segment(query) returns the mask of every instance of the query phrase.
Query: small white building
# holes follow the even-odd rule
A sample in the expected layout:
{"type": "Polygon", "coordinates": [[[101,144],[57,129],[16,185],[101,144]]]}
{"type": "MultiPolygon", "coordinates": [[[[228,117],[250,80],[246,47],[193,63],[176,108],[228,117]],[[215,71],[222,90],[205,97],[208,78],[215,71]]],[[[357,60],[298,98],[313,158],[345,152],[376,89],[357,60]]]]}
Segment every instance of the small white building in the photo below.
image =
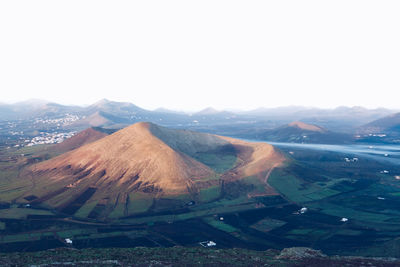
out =
{"type": "Polygon", "coordinates": [[[216,243],[212,241],[209,241],[207,244],[208,247],[216,246],[216,243]]]}
{"type": "Polygon", "coordinates": [[[202,241],[204,242],[200,242],[199,244],[204,247],[211,247],[216,246],[216,243],[213,241],[202,241]]]}
{"type": "Polygon", "coordinates": [[[347,162],[357,162],[358,160],[358,158],[354,157],[356,158],[347,158],[347,157],[343,159],[347,162]]]}

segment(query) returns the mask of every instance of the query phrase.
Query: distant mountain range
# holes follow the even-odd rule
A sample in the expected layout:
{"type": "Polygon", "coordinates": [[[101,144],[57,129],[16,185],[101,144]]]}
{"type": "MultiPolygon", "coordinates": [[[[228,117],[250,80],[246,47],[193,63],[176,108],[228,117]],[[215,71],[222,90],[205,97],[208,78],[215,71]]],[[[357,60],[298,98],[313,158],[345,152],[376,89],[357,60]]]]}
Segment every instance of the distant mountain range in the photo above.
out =
{"type": "Polygon", "coordinates": [[[81,130],[91,127],[102,127],[119,129],[140,121],[147,121],[170,127],[183,128],[224,135],[239,136],[248,131],[258,132],[270,130],[294,121],[301,121],[308,124],[318,125],[330,132],[354,133],[360,127],[394,113],[396,111],[385,109],[368,109],[360,107],[339,107],[335,109],[324,109],[299,107],[262,108],[250,111],[242,112],[219,111],[210,107],[192,114],[159,108],[153,111],[144,109],[127,102],[117,102],[104,99],[86,107],[61,105],[40,100],[31,100],[9,105],[0,103],[0,121],[11,120],[30,120],[38,118],[49,119],[58,119],[70,115],[77,116],[73,123],[57,126],[68,129],[81,130]]]}
{"type": "Polygon", "coordinates": [[[350,133],[357,127],[383,117],[391,114],[395,112],[394,110],[384,109],[385,108],[373,109],[368,109],[361,107],[345,107],[343,106],[332,109],[310,108],[298,106],[290,106],[292,107],[262,108],[244,113],[258,116],[262,116],[267,119],[273,120],[277,120],[288,123],[292,121],[302,121],[311,124],[316,124],[333,131],[350,133]]]}

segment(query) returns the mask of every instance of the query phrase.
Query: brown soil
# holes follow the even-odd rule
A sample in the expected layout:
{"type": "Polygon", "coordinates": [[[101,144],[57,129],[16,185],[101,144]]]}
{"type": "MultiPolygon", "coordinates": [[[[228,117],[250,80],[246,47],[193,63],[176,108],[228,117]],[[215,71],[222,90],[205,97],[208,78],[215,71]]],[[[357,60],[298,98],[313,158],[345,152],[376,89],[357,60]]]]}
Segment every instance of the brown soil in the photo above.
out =
{"type": "Polygon", "coordinates": [[[296,127],[305,130],[319,132],[324,132],[326,131],[322,128],[315,125],[309,124],[303,122],[297,121],[290,123],[289,126],[294,127],[296,127]]]}
{"type": "Polygon", "coordinates": [[[107,136],[107,134],[103,132],[98,131],[92,128],[89,128],[85,130],[81,132],[80,132],[74,136],[65,140],[65,141],[54,146],[54,150],[58,152],[63,153],[73,150],[82,146],[86,144],[91,143],[100,139],[106,136],[107,136]]]}

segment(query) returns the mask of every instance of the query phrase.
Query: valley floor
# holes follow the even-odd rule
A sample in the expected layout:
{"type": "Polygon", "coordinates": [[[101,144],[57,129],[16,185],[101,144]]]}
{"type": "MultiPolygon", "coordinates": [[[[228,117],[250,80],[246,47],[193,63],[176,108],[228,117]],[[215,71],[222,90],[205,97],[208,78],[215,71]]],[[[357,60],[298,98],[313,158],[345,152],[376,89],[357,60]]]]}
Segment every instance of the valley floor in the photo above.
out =
{"type": "MultiPolygon", "coordinates": [[[[267,183],[281,195],[261,196],[262,183],[251,177],[241,183],[233,183],[202,192],[200,196],[204,203],[179,200],[164,199],[149,207],[145,201],[141,202],[144,212],[107,222],[84,217],[81,209],[75,215],[63,214],[45,207],[4,201],[0,206],[0,251],[11,254],[2,254],[0,265],[17,262],[17,257],[32,259],[29,264],[49,264],[45,261],[34,262],[41,254],[47,261],[46,254],[56,262],[68,261],[68,257],[57,258],[60,254],[76,253],[76,261],[95,260],[118,260],[117,264],[132,264],[133,260],[141,261],[136,252],[146,255],[144,251],[152,251],[160,257],[173,257],[177,246],[186,247],[182,253],[201,253],[209,263],[218,264],[219,257],[208,259],[210,253],[218,250],[235,259],[230,253],[238,250],[232,248],[252,249],[251,255],[265,255],[267,249],[281,249],[289,247],[310,247],[321,250],[328,255],[394,257],[400,258],[400,207],[400,165],[391,161],[399,158],[393,150],[388,157],[382,155],[380,160],[348,151],[340,152],[310,150],[297,147],[279,147],[292,161],[284,168],[278,168],[271,173],[267,183]],[[122,258],[115,257],[94,258],[85,253],[99,254],[116,253],[122,258]],[[204,250],[199,243],[204,241],[213,241],[217,245],[212,249],[204,250]],[[177,209],[169,209],[175,202],[177,209]],[[66,243],[67,238],[72,240],[72,244],[66,243]]],[[[2,171],[0,179],[0,191],[4,197],[21,194],[18,190],[9,190],[11,171],[2,171]]],[[[0,167],[6,170],[13,162],[2,162],[0,167]]],[[[87,214],[96,207],[87,207],[87,214]]],[[[239,259],[233,263],[242,264],[239,259]]]]}

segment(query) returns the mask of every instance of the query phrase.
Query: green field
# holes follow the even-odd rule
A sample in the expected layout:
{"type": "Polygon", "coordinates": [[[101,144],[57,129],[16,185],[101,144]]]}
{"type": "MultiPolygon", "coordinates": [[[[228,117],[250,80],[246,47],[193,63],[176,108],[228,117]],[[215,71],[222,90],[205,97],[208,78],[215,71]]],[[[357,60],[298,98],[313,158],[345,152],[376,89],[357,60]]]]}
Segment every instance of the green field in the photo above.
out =
{"type": "Polygon", "coordinates": [[[213,201],[214,200],[218,199],[221,193],[221,187],[219,186],[214,186],[205,189],[201,189],[199,193],[199,201],[204,203],[213,201]]]}
{"type": "Polygon", "coordinates": [[[53,215],[55,214],[50,211],[46,210],[42,210],[27,208],[11,208],[7,209],[0,209],[0,218],[9,219],[24,219],[29,215],[53,215]]]}
{"type": "Polygon", "coordinates": [[[230,225],[223,222],[224,221],[220,219],[224,217],[215,216],[211,216],[213,217],[205,217],[203,220],[208,224],[217,229],[230,233],[239,231],[238,229],[230,225]]]}
{"type": "Polygon", "coordinates": [[[323,187],[317,184],[308,183],[304,181],[300,178],[296,176],[277,169],[272,172],[267,182],[273,187],[280,193],[292,201],[298,203],[303,203],[316,200],[322,199],[339,193],[338,191],[323,187]]]}
{"type": "Polygon", "coordinates": [[[74,215],[74,216],[83,218],[87,218],[90,213],[94,208],[97,204],[97,201],[92,201],[94,202],[85,203],[74,215]]]}
{"type": "Polygon", "coordinates": [[[129,202],[127,206],[127,211],[128,215],[129,215],[146,212],[152,206],[153,202],[153,195],[139,192],[137,192],[129,194],[129,202]]]}
{"type": "Polygon", "coordinates": [[[268,232],[276,228],[278,228],[286,224],[286,222],[274,219],[269,218],[265,218],[251,225],[251,227],[259,231],[264,232],[268,232]]]}
{"type": "Polygon", "coordinates": [[[235,166],[237,159],[235,152],[218,153],[202,152],[197,152],[197,153],[193,155],[195,159],[201,162],[209,167],[218,173],[222,173],[228,170],[233,168],[235,166]]]}

